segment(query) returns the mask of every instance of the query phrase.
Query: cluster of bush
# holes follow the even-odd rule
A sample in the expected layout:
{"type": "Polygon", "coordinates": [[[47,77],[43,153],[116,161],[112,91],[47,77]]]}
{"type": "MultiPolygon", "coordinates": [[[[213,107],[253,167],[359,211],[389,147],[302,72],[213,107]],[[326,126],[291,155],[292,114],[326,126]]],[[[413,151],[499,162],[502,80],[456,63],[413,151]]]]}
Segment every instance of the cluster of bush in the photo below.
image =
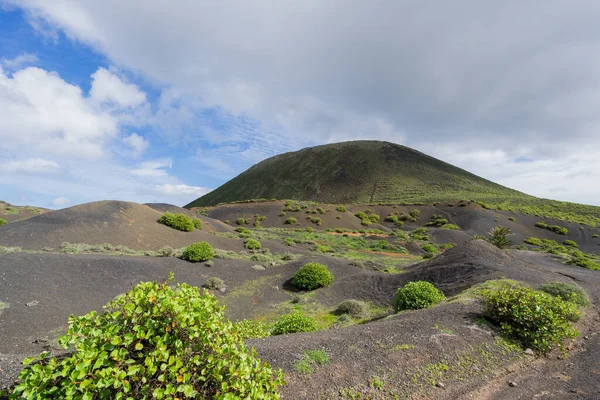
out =
{"type": "Polygon", "coordinates": [[[158,222],[165,225],[177,230],[188,232],[192,231],[195,229],[201,230],[203,228],[202,221],[198,218],[191,218],[184,214],[174,214],[169,212],[165,212],[158,220],[158,222]]]}
{"type": "Polygon", "coordinates": [[[380,218],[380,216],[371,212],[371,210],[367,210],[364,212],[360,211],[356,213],[355,212],[355,216],[361,220],[361,224],[365,226],[369,226],[373,223],[379,222],[380,218]]]}
{"type": "Polygon", "coordinates": [[[567,235],[568,233],[568,228],[556,225],[549,225],[544,222],[539,221],[535,225],[536,227],[548,230],[556,233],[562,235],[567,235]]]}

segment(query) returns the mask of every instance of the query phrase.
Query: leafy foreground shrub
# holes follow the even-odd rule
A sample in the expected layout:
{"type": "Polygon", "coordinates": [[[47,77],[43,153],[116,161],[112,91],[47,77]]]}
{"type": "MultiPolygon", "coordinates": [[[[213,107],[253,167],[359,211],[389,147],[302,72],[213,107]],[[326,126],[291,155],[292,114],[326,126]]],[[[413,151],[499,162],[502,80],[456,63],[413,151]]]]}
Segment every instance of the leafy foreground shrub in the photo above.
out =
{"type": "Polygon", "coordinates": [[[579,313],[575,305],[565,301],[558,297],[553,297],[547,293],[524,287],[513,288],[505,287],[495,291],[483,291],[485,311],[486,316],[500,325],[501,329],[504,333],[521,341],[524,346],[529,347],[542,353],[548,353],[555,345],[564,350],[563,340],[576,337],[579,333],[573,328],[571,322],[579,313]]]}
{"type": "Polygon", "coordinates": [[[401,288],[398,289],[393,300],[393,306],[396,312],[412,309],[414,310],[426,308],[439,303],[445,300],[445,295],[431,283],[426,281],[413,281],[415,282],[410,282],[401,288]]]}
{"type": "Polygon", "coordinates": [[[251,250],[257,250],[261,248],[262,247],[261,243],[258,240],[250,238],[245,241],[245,248],[251,250]]]}
{"type": "MultiPolygon", "coordinates": [[[[224,307],[220,307],[216,298],[206,291],[202,294],[194,287],[180,283],[173,289],[167,283],[146,282],[138,284],[130,292],[105,305],[106,312],[98,316],[94,311],[82,317],[70,317],[68,333],[58,341],[66,349],[71,345],[75,353],[59,361],[55,358],[47,358],[47,353],[42,353],[39,364],[23,370],[20,375],[20,383],[15,387],[12,397],[37,398],[117,399],[122,398],[164,398],[183,397],[225,399],[241,398],[264,399],[280,398],[276,388],[284,383],[282,371],[272,371],[271,366],[258,360],[255,349],[248,351],[239,332],[224,316],[224,307]]],[[[25,359],[24,363],[29,365],[34,359],[25,359]]]]}
{"type": "Polygon", "coordinates": [[[169,212],[166,212],[159,218],[158,222],[160,223],[181,231],[189,232],[194,230],[194,224],[191,219],[187,215],[183,214],[174,214],[169,212]]]}
{"type": "Polygon", "coordinates": [[[210,244],[204,241],[193,244],[185,248],[181,258],[188,261],[193,262],[199,262],[206,261],[213,258],[215,254],[214,250],[210,244]]]}
{"type": "Polygon", "coordinates": [[[294,313],[282,315],[275,323],[272,335],[278,335],[302,332],[312,332],[318,329],[316,322],[313,318],[304,315],[298,312],[294,312],[294,313]]]}
{"type": "Polygon", "coordinates": [[[6,219],[2,218],[0,218],[0,226],[7,224],[8,224],[8,221],[6,219]]]}
{"type": "Polygon", "coordinates": [[[580,287],[576,285],[560,282],[554,282],[550,283],[542,284],[538,289],[549,294],[556,297],[559,296],[564,300],[571,302],[580,306],[588,306],[590,303],[589,298],[586,292],[580,287]]]}
{"type": "Polygon", "coordinates": [[[201,219],[197,218],[193,218],[192,221],[193,224],[195,229],[202,230],[203,226],[201,219]]]}
{"type": "Polygon", "coordinates": [[[311,262],[306,264],[297,271],[291,279],[292,285],[301,290],[313,290],[320,287],[324,287],[330,285],[334,280],[334,275],[328,270],[327,266],[317,263],[311,262]]]}

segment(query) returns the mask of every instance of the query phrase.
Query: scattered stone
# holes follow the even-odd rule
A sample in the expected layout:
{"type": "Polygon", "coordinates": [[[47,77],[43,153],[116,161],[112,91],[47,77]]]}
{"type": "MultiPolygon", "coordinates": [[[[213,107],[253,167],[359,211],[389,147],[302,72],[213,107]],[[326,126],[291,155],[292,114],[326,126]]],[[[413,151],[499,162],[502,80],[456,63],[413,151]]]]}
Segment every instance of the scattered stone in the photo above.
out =
{"type": "Polygon", "coordinates": [[[589,340],[589,336],[584,336],[584,340],[589,340]]]}
{"type": "Polygon", "coordinates": [[[529,348],[527,348],[524,352],[525,354],[533,356],[534,354],[533,350],[529,348]]]}
{"type": "Polygon", "coordinates": [[[226,288],[224,287],[222,287],[218,289],[220,292],[225,292],[226,290],[226,288]]]}
{"type": "Polygon", "coordinates": [[[31,307],[35,306],[39,304],[39,301],[35,300],[27,303],[26,302],[26,306],[31,307]]]}
{"type": "Polygon", "coordinates": [[[253,268],[251,269],[258,271],[262,271],[267,269],[264,266],[260,265],[254,265],[250,267],[253,268]]]}
{"type": "Polygon", "coordinates": [[[440,388],[445,388],[445,385],[441,382],[437,382],[436,386],[440,388]]]}
{"type": "Polygon", "coordinates": [[[514,381],[509,381],[508,384],[511,387],[517,387],[517,383],[514,381]]]}

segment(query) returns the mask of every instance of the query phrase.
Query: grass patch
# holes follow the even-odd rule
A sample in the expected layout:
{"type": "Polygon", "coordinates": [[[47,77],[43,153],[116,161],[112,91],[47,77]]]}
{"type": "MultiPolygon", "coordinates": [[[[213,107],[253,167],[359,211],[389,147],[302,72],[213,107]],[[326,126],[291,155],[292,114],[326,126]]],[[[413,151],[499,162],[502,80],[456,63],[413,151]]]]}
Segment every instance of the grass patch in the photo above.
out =
{"type": "Polygon", "coordinates": [[[326,365],[329,361],[329,358],[327,354],[324,350],[307,350],[302,356],[295,364],[294,367],[297,373],[305,375],[308,374],[312,374],[320,366],[326,365]]]}

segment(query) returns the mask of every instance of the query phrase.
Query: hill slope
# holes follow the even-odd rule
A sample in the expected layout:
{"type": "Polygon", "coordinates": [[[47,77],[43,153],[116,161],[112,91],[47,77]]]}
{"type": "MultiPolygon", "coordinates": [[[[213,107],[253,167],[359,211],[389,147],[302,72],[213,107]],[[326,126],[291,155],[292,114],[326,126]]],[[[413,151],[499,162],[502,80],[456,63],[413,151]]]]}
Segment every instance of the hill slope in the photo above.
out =
{"type": "Polygon", "coordinates": [[[184,207],[197,207],[250,199],[268,198],[309,200],[330,203],[352,203],[438,201],[457,200],[464,198],[484,199],[502,197],[531,197],[487,180],[444,162],[404,146],[381,141],[354,141],[313,147],[272,157],[257,164],[215,190],[184,207]]]}

